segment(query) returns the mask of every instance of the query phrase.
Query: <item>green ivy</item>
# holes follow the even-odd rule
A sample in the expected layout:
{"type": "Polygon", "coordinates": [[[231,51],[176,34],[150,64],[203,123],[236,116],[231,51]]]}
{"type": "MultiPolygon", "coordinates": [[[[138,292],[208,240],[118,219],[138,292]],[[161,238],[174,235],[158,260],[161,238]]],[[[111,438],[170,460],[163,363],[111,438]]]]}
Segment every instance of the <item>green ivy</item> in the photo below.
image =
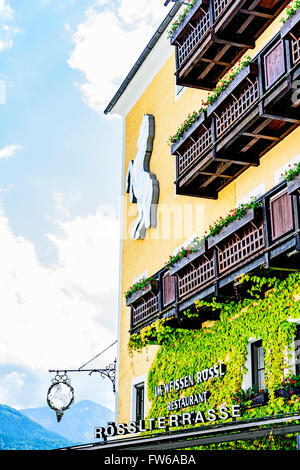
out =
{"type": "Polygon", "coordinates": [[[293,166],[289,165],[290,168],[283,174],[280,176],[284,176],[284,177],[287,182],[291,181],[297,177],[300,173],[300,162],[296,163],[293,166]]]}
{"type": "MultiPolygon", "coordinates": [[[[166,396],[155,397],[156,386],[212,366],[219,363],[225,363],[228,371],[224,377],[196,385],[192,390],[195,394],[205,390],[211,392],[208,401],[200,405],[185,409],[186,412],[205,411],[210,408],[217,408],[222,403],[232,404],[232,397],[242,389],[243,377],[246,371],[245,365],[249,338],[262,339],[265,355],[265,385],[269,393],[268,403],[263,406],[249,408],[243,411],[242,419],[247,419],[300,411],[300,397],[294,396],[290,399],[275,396],[275,391],[283,385],[283,370],[288,367],[287,356],[292,357],[296,328],[296,324],[289,320],[300,318],[300,273],[292,273],[284,280],[247,275],[241,277],[240,282],[249,287],[247,297],[239,301],[218,302],[217,300],[196,302],[196,312],[203,306],[220,310],[220,320],[204,323],[201,329],[196,330],[171,328],[167,319],[160,320],[144,329],[138,334],[131,336],[129,345],[131,350],[140,350],[144,347],[153,344],[160,346],[148,375],[148,394],[152,404],[147,418],[155,418],[159,416],[168,416],[167,402],[180,398],[180,392],[174,390],[166,396]]],[[[294,436],[270,437],[254,441],[244,441],[206,446],[207,450],[222,449],[258,449],[296,449],[296,440],[294,436]]],[[[195,316],[191,311],[186,311],[186,316],[195,316]]]]}
{"type": "Polygon", "coordinates": [[[292,16],[296,14],[297,11],[300,7],[300,0],[292,0],[291,2],[285,10],[286,16],[285,18],[281,19],[281,22],[286,23],[292,16]]]}
{"type": "Polygon", "coordinates": [[[153,279],[154,278],[145,278],[140,281],[136,283],[132,286],[124,293],[125,297],[126,298],[130,297],[132,294],[138,291],[144,290],[149,284],[153,279]]]}

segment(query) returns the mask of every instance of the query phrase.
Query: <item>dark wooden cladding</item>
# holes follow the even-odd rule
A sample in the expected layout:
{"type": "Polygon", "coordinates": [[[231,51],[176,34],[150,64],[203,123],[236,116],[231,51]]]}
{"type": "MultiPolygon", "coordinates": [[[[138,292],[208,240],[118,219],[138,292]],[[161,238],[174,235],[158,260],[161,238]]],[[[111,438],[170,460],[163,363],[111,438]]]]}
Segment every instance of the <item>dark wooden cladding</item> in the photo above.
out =
{"type": "Polygon", "coordinates": [[[272,240],[275,240],[287,233],[291,231],[294,227],[292,205],[292,198],[286,191],[282,194],[277,195],[270,200],[270,214],[271,224],[272,240]]]}
{"type": "Polygon", "coordinates": [[[290,1],[282,1],[278,0],[270,2],[263,0],[198,0],[183,22],[172,35],[170,43],[176,47],[176,76],[178,85],[200,88],[209,90],[213,88],[221,77],[251,48],[255,47],[255,41],[271,23],[283,10],[290,1]]]}
{"type": "Polygon", "coordinates": [[[295,38],[289,34],[288,39],[272,40],[261,53],[237,75],[229,85],[207,109],[186,133],[172,147],[171,151],[176,159],[176,194],[196,197],[217,199],[218,193],[251,166],[258,166],[260,158],[300,125],[299,100],[295,100],[295,90],[291,84],[300,79],[299,49],[293,54],[295,38]]]}
{"type": "Polygon", "coordinates": [[[176,297],[175,284],[175,280],[176,280],[175,276],[165,275],[163,278],[163,304],[164,306],[168,306],[169,304],[174,302],[176,297]]]}

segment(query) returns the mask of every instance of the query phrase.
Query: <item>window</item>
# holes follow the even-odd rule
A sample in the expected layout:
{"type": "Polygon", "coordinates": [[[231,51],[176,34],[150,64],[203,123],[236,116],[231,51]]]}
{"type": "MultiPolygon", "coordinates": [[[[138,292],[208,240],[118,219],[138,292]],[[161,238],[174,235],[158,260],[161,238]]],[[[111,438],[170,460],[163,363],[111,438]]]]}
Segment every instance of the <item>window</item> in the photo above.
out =
{"type": "Polygon", "coordinates": [[[274,240],[294,229],[293,215],[292,202],[292,198],[285,190],[270,199],[270,208],[271,224],[271,228],[272,240],[274,240]]]}
{"type": "Polygon", "coordinates": [[[298,376],[300,373],[300,325],[297,325],[297,328],[295,340],[295,372],[298,376]]]}
{"type": "Polygon", "coordinates": [[[252,344],[252,385],[257,386],[260,390],[265,389],[265,369],[264,354],[264,350],[262,345],[262,341],[258,341],[253,343],[252,344]]]}
{"type": "Polygon", "coordinates": [[[179,97],[180,97],[182,93],[186,88],[186,87],[179,85],[176,84],[176,77],[174,77],[175,83],[175,103],[179,97]]]}
{"type": "Polygon", "coordinates": [[[135,421],[139,421],[144,419],[144,404],[145,390],[144,383],[140,383],[140,384],[135,385],[135,421]]]}
{"type": "Polygon", "coordinates": [[[176,85],[176,95],[178,95],[183,91],[184,87],[179,85],[176,85]]]}

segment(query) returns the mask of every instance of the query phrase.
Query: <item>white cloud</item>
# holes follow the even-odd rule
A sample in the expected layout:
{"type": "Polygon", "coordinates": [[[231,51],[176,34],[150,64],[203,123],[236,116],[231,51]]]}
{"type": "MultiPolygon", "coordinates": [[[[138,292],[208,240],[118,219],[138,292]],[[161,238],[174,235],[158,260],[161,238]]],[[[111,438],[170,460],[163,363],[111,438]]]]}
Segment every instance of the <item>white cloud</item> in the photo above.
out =
{"type": "Polygon", "coordinates": [[[1,377],[0,390],[0,403],[11,403],[13,397],[15,398],[21,393],[25,383],[26,374],[17,371],[13,371],[8,373],[1,377]]]}
{"type": "Polygon", "coordinates": [[[0,17],[4,19],[12,19],[13,15],[13,12],[11,7],[7,0],[0,0],[0,17]]]}
{"type": "Polygon", "coordinates": [[[24,238],[13,234],[3,211],[0,215],[0,311],[0,364],[14,364],[32,369],[47,370],[51,368],[79,368],[87,358],[92,357],[116,339],[115,325],[117,316],[118,286],[119,226],[118,220],[105,217],[99,213],[85,217],[57,221],[61,230],[61,235],[47,235],[58,250],[58,260],[56,264],[46,268],[39,261],[33,244],[24,238]]]}
{"type": "Polygon", "coordinates": [[[13,156],[17,151],[21,149],[21,146],[17,145],[8,145],[1,149],[0,150],[0,159],[7,159],[13,157],[13,156]]]}
{"type": "Polygon", "coordinates": [[[13,8],[12,10],[11,4],[9,0],[0,0],[0,52],[5,51],[3,50],[10,49],[13,45],[13,39],[16,34],[20,32],[20,30],[12,24],[14,17],[13,8]]]}
{"type": "Polygon", "coordinates": [[[72,41],[75,47],[68,61],[70,67],[81,71],[85,78],[85,82],[78,85],[88,105],[97,111],[101,112],[112,97],[120,84],[134,64],[159,25],[166,15],[168,10],[164,7],[162,0],[120,0],[117,5],[102,0],[98,0],[95,5],[87,10],[85,21],[79,25],[72,37],[72,41]]]}

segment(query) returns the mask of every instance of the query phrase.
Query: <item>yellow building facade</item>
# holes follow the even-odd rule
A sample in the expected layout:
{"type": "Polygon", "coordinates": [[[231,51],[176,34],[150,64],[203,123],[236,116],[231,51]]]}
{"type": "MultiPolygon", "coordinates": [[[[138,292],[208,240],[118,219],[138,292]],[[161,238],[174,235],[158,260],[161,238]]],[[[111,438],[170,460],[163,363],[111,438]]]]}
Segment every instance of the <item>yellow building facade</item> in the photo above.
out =
{"type": "MultiPolygon", "coordinates": [[[[163,269],[170,256],[176,253],[186,242],[205,235],[217,219],[227,214],[242,203],[266,194],[283,181],[283,173],[300,161],[300,126],[297,126],[283,138],[278,139],[273,147],[259,158],[259,165],[251,166],[236,177],[231,178],[229,183],[218,192],[217,198],[194,197],[187,195],[176,194],[176,186],[174,182],[176,178],[175,157],[171,152],[168,139],[184,121],[189,113],[199,109],[201,101],[207,98],[208,90],[177,86],[174,74],[176,67],[175,48],[167,37],[167,31],[180,12],[176,4],[164,21],[149,52],[145,54],[107,108],[106,113],[116,113],[122,116],[124,123],[124,139],[122,197],[122,246],[119,324],[119,343],[117,389],[117,406],[118,422],[128,422],[136,419],[136,385],[144,384],[144,395],[141,399],[145,418],[151,407],[150,396],[147,392],[149,371],[155,359],[160,345],[150,345],[139,352],[129,350],[128,344],[132,333],[140,333],[142,327],[149,323],[142,324],[140,328],[132,328],[131,307],[126,304],[125,292],[139,280],[151,277],[163,269]],[[138,207],[126,192],[126,180],[130,163],[137,157],[138,151],[137,143],[143,118],[147,114],[153,116],[155,121],[155,132],[150,162],[150,172],[154,174],[159,185],[159,194],[157,206],[157,224],[146,230],[145,236],[139,239],[131,239],[131,234],[138,212],[138,207]]],[[[247,50],[248,55],[255,58],[281,30],[285,11],[281,11],[256,40],[254,48],[247,50]]],[[[150,323],[159,318],[163,315],[155,315],[150,323]]]]}

